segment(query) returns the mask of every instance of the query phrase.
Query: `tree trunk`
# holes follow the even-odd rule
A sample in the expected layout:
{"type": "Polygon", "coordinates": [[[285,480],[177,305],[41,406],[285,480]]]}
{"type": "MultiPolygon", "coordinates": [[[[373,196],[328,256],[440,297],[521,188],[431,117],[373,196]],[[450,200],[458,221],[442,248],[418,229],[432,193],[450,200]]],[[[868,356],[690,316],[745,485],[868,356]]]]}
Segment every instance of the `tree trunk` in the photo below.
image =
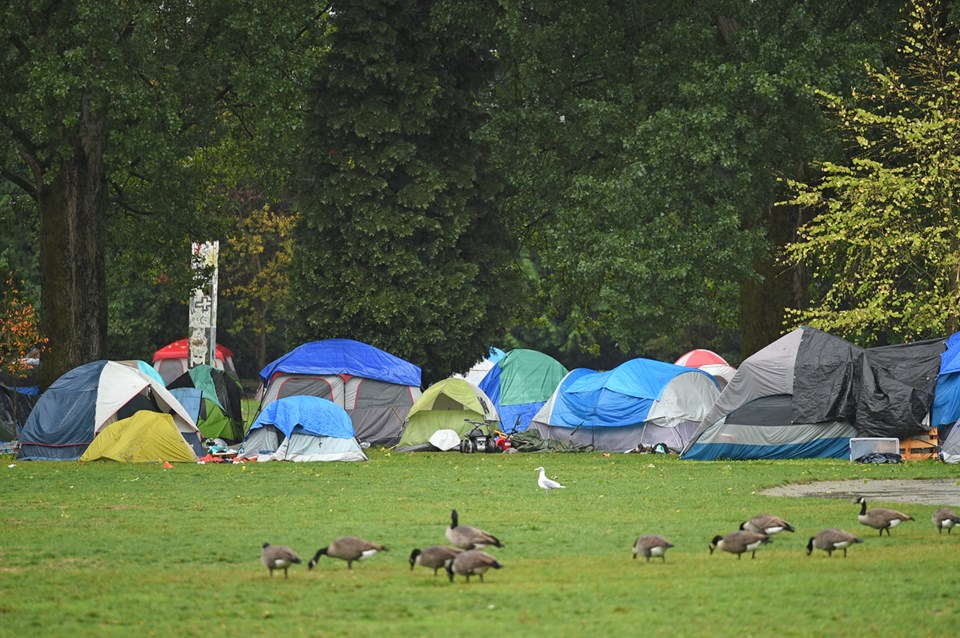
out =
{"type": "Polygon", "coordinates": [[[53,178],[40,185],[38,193],[41,276],[41,332],[49,341],[43,354],[38,381],[42,391],[64,373],[79,365],[104,358],[106,350],[107,328],[107,305],[105,271],[105,215],[108,202],[104,161],[107,134],[103,115],[96,112],[85,97],[76,136],[71,140],[72,154],[59,160],[53,178]]]}
{"type": "Polygon", "coordinates": [[[770,250],[767,256],[754,262],[755,272],[763,278],[760,282],[748,281],[741,287],[740,308],[741,355],[745,359],[783,335],[786,329],[784,309],[788,307],[800,307],[805,301],[807,278],[804,273],[796,268],[787,268],[777,263],[776,256],[780,249],[795,238],[799,217],[796,207],[782,205],[774,207],[771,203],[759,223],[765,224],[770,250]]]}

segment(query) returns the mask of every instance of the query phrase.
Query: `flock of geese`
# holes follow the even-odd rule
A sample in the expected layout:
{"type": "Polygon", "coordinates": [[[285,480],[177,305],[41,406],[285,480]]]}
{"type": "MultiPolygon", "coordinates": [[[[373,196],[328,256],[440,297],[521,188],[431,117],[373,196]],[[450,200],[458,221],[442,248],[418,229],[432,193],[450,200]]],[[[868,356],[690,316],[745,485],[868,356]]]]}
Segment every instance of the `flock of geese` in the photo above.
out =
{"type": "MultiPolygon", "coordinates": [[[[456,574],[465,576],[468,583],[471,576],[478,576],[483,582],[483,575],[491,569],[499,569],[504,566],[493,556],[482,550],[487,547],[504,547],[499,539],[476,526],[460,525],[457,510],[451,510],[451,525],[446,529],[445,536],[452,546],[434,545],[421,549],[415,548],[408,559],[412,570],[417,564],[433,570],[436,575],[441,567],[445,569],[451,582],[456,574]]],[[[366,559],[380,552],[388,551],[388,547],[354,536],[343,536],[317,551],[308,564],[308,569],[313,570],[322,555],[346,561],[349,570],[354,562],[366,559]]],[[[303,562],[290,547],[263,543],[261,561],[272,576],[274,570],[282,569],[286,578],[288,567],[303,562]]]]}
{"type": "MultiPolygon", "coordinates": [[[[444,535],[451,545],[436,545],[412,550],[409,559],[411,571],[418,565],[438,573],[442,567],[452,582],[459,573],[469,582],[471,576],[478,576],[483,582],[483,575],[491,569],[499,569],[503,566],[494,556],[482,550],[488,547],[504,547],[498,538],[477,527],[460,524],[456,509],[451,511],[451,522],[444,535]]],[[[754,559],[757,548],[771,542],[771,537],[782,532],[796,532],[795,527],[776,515],[761,514],[741,524],[738,530],[724,536],[716,535],[708,545],[711,556],[716,549],[742,557],[748,551],[754,559]]],[[[345,561],[349,570],[352,564],[388,550],[385,546],[354,536],[343,536],[317,551],[307,566],[311,571],[323,555],[345,561]]],[[[808,556],[817,548],[832,556],[833,551],[842,550],[845,558],[850,545],[863,542],[860,538],[842,529],[829,527],[811,536],[805,548],[808,556]]],[[[858,521],[863,525],[878,530],[880,536],[913,517],[893,509],[881,508],[868,509],[865,498],[859,497],[855,502],[861,506],[858,521]]],[[[290,547],[263,543],[261,561],[272,577],[274,570],[282,569],[286,578],[288,567],[303,562],[290,547]]],[[[638,537],[633,546],[633,558],[644,557],[647,562],[658,556],[665,563],[665,553],[674,545],[660,535],[649,534],[638,537]]],[[[960,517],[950,509],[940,508],[930,518],[940,534],[946,529],[949,534],[960,522],[960,517]]],[[[539,466],[540,477],[537,484],[546,492],[565,487],[559,483],[546,477],[544,468],[539,466]]]]}

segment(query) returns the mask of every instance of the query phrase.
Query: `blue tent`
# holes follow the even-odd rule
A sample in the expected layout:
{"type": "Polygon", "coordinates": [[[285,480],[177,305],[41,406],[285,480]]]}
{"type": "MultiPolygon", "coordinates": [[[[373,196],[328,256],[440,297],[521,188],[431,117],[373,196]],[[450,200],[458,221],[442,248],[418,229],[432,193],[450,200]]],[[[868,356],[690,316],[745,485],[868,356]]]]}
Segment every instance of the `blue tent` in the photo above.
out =
{"type": "Polygon", "coordinates": [[[262,407],[276,400],[294,396],[314,396],[330,400],[344,408],[350,416],[358,439],[372,445],[394,445],[399,441],[405,417],[420,394],[421,372],[420,368],[400,358],[369,345],[348,339],[328,339],[304,344],[269,364],[259,373],[263,382],[262,407]]]}
{"type": "Polygon", "coordinates": [[[240,454],[244,458],[255,458],[261,461],[276,460],[299,461],[361,461],[367,459],[355,438],[351,418],[342,407],[326,399],[310,396],[294,396],[273,401],[260,413],[250,428],[240,454]]]}
{"type": "Polygon", "coordinates": [[[638,358],[626,362],[607,372],[579,369],[572,371],[563,379],[554,393],[534,418],[531,426],[545,439],[570,440],[578,445],[591,445],[598,449],[613,450],[628,450],[640,445],[663,443],[674,449],[681,449],[712,406],[720,391],[718,382],[705,371],[652,360],[638,358]]]}
{"type": "Polygon", "coordinates": [[[344,374],[382,381],[395,384],[419,387],[421,382],[421,369],[413,364],[373,346],[349,339],[327,339],[303,344],[267,365],[259,375],[265,386],[279,373],[307,375],[319,375],[344,374]]]}

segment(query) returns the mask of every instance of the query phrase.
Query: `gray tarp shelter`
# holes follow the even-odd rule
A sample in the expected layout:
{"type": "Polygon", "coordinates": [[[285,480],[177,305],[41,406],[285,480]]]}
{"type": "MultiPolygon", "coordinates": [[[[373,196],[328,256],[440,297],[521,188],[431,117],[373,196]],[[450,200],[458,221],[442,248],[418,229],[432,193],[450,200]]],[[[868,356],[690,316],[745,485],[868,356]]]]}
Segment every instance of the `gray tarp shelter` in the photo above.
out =
{"type": "Polygon", "coordinates": [[[945,343],[943,339],[865,349],[816,329],[805,327],[792,331],[744,361],[690,441],[681,457],[689,459],[758,459],[846,457],[851,437],[907,437],[928,431],[927,415],[930,411],[945,343]]]}

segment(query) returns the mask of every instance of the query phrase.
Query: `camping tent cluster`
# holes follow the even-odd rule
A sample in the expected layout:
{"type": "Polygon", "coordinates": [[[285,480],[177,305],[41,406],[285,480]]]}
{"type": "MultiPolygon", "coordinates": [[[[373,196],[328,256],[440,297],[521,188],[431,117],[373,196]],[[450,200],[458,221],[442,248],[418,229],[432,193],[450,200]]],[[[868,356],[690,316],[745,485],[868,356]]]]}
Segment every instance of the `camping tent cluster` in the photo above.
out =
{"type": "Polygon", "coordinates": [[[942,459],[960,463],[960,333],[946,339],[864,349],[816,329],[805,327],[792,331],[747,359],[736,369],[709,350],[693,350],[677,360],[685,366],[643,359],[632,359],[609,371],[569,370],[547,354],[529,350],[492,351],[468,373],[440,381],[421,392],[421,372],[418,366],[367,344],[347,339],[331,339],[306,343],[265,366],[261,372],[260,409],[248,432],[243,430],[239,382],[225,368],[233,355],[224,357],[221,367],[195,366],[164,382],[160,372],[173,369],[161,353],[181,350],[185,342],[169,345],[155,353],[156,369],[141,361],[88,363],[64,375],[39,398],[20,432],[20,459],[195,460],[204,450],[200,440],[214,439],[241,446],[241,458],[261,460],[367,460],[362,448],[382,444],[404,450],[453,449],[457,441],[476,435],[488,437],[496,430],[511,434],[529,430],[544,440],[597,450],[624,451],[664,446],[691,460],[846,457],[853,437],[910,437],[939,427],[942,459]]]}

